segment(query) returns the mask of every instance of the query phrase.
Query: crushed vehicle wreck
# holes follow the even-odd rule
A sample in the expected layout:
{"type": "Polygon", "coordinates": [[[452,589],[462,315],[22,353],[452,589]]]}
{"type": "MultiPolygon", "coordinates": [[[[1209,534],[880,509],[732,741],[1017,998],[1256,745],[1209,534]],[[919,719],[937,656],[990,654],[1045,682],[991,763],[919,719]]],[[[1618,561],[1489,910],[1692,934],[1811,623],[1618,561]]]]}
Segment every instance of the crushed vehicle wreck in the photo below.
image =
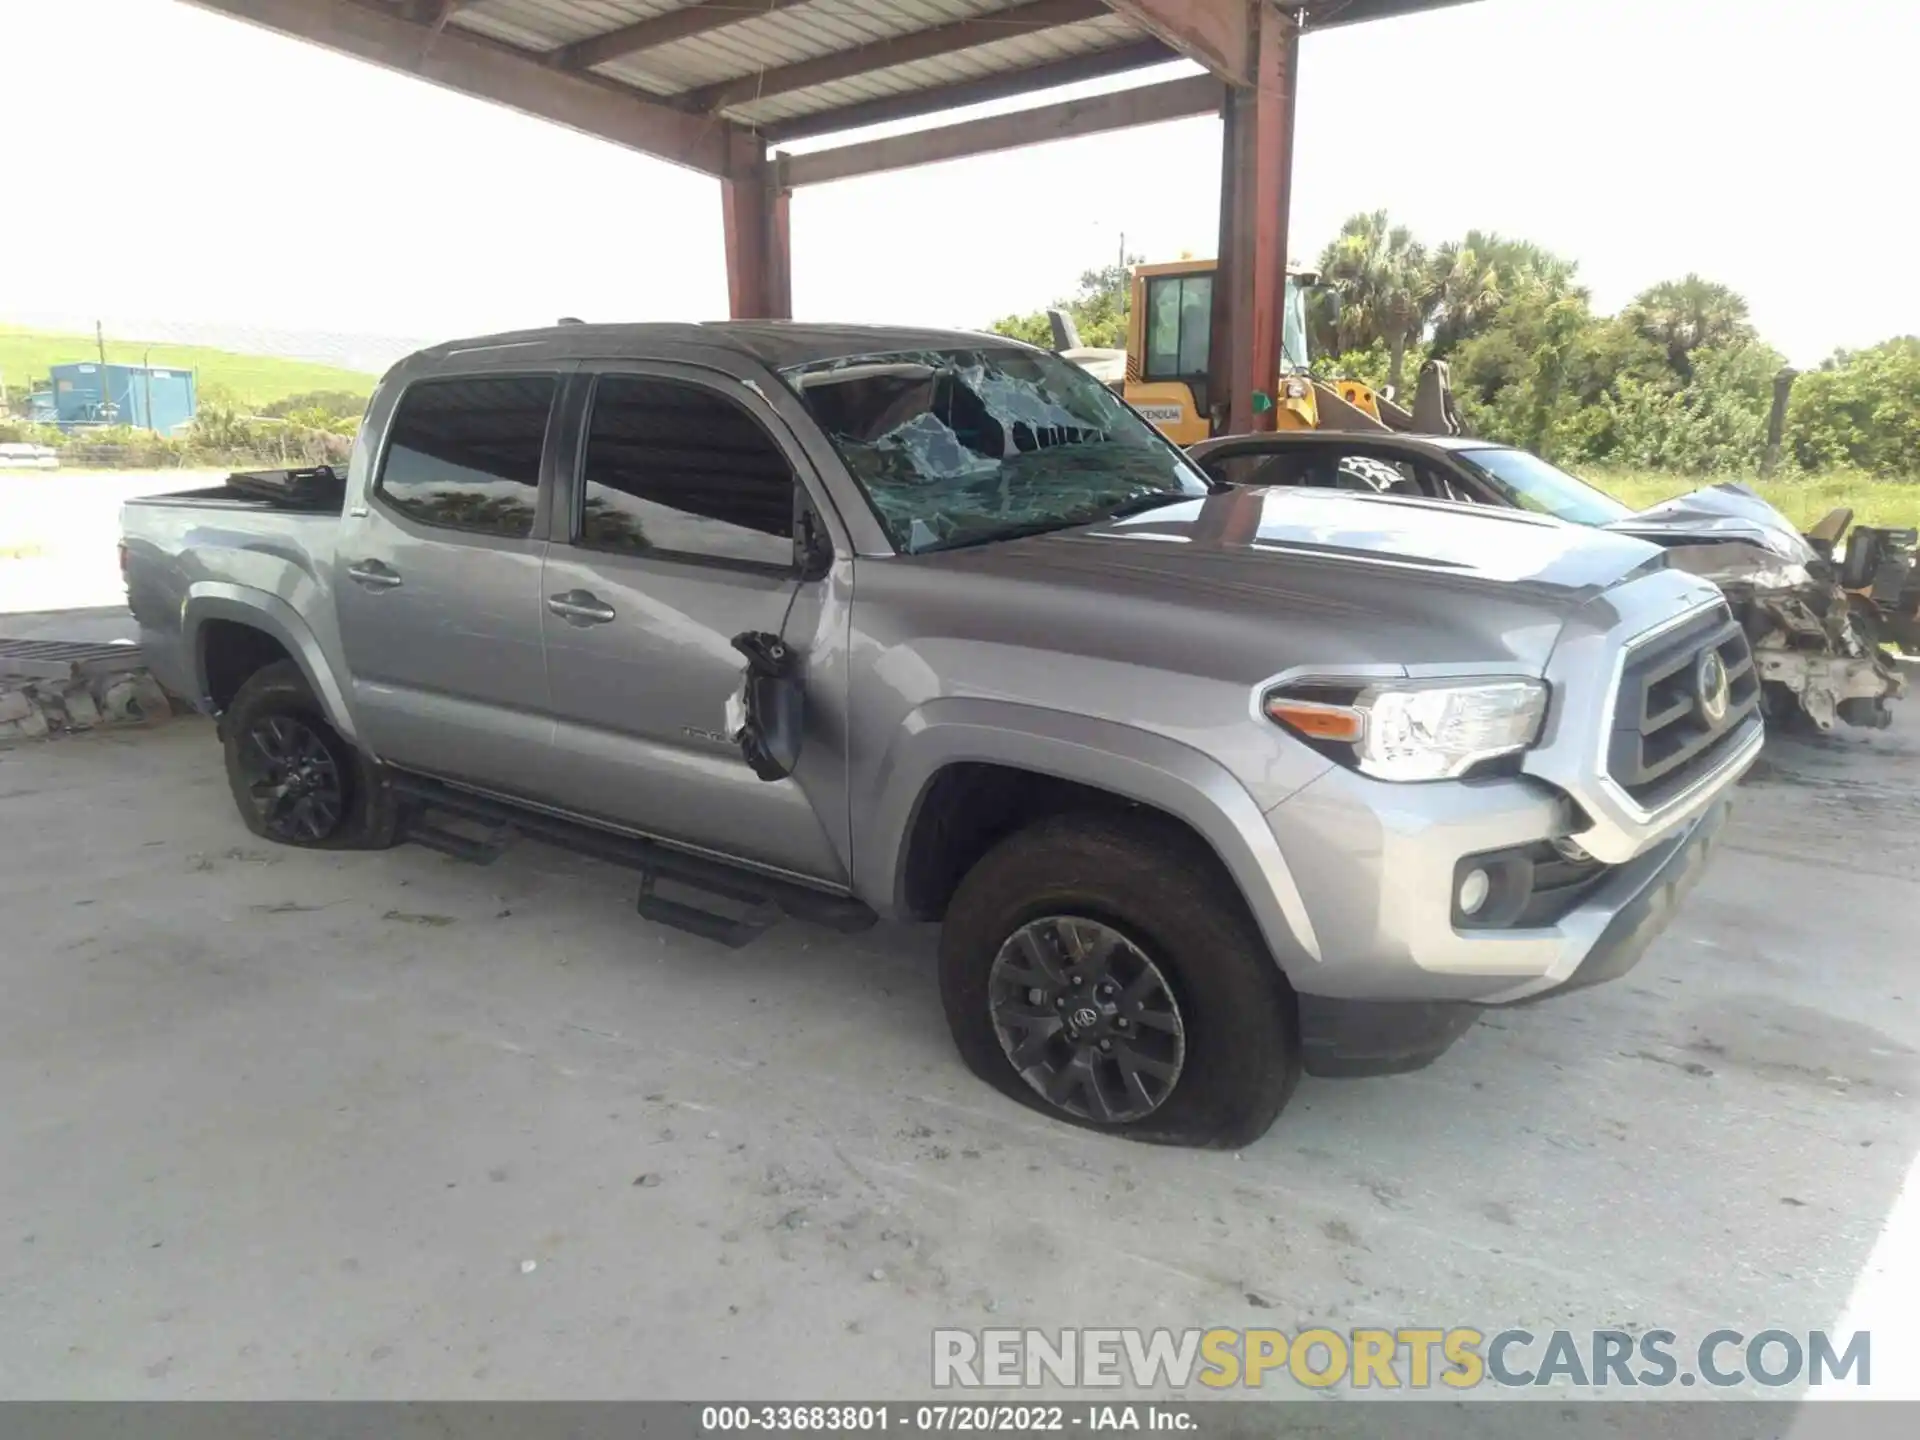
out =
{"type": "Polygon", "coordinates": [[[1850,596],[1856,628],[1874,645],[1891,644],[1912,655],[1920,653],[1920,529],[1855,526],[1852,509],[1839,506],[1808,531],[1806,537],[1821,558],[1834,565],[1840,584],[1850,596]]]}
{"type": "Polygon", "coordinates": [[[347,474],[275,475],[129,503],[122,512],[127,590],[154,674],[217,717],[235,807],[254,833],[289,846],[374,849],[407,840],[485,863],[518,837],[567,846],[638,870],[640,915],[728,945],[747,944],[787,915],[852,929],[884,916],[939,922],[938,991],[959,1054],[982,1080],[1049,1117],[1144,1140],[1236,1146],[1267,1129],[1302,1074],[1391,1073],[1435,1060],[1490,1007],[1617,979],[1664,929],[1723,833],[1732,790],[1765,740],[1750,649],[1719,590],[1665,563],[1655,545],[1522,513],[1216,485],[1121,400],[1058,356],[989,337],[858,327],[740,324],[560,327],[443,345],[403,360],[375,390],[347,474]]]}
{"type": "Polygon", "coordinates": [[[1825,731],[1839,722],[1875,728],[1891,723],[1888,702],[1905,694],[1905,679],[1860,616],[1837,563],[1761,497],[1738,483],[1711,486],[1639,512],[1529,452],[1468,437],[1307,431],[1281,431],[1200,442],[1188,452],[1217,480],[1234,484],[1322,488],[1502,507],[1635,536],[1663,547],[1672,566],[1713,582],[1723,590],[1752,647],[1768,719],[1784,724],[1806,723],[1825,731]]]}
{"type": "Polygon", "coordinates": [[[1859,622],[1839,571],[1769,503],[1743,485],[1726,483],[1690,493],[1608,525],[1667,547],[1671,563],[1720,586],[1747,632],[1771,717],[1785,720],[1799,713],[1823,731],[1840,722],[1883,729],[1892,720],[1886,701],[1904,694],[1904,677],[1859,622]]]}

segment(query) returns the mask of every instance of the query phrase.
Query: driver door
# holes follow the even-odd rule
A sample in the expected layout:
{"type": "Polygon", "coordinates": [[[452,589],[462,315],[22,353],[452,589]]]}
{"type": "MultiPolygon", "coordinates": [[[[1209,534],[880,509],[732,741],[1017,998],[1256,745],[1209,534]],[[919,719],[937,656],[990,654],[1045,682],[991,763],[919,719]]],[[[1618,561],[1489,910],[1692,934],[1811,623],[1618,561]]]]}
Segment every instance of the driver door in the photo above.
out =
{"type": "Polygon", "coordinates": [[[690,367],[612,364],[582,368],[571,403],[574,446],[542,574],[544,644],[555,725],[552,796],[568,809],[627,829],[821,882],[844,884],[849,833],[843,761],[845,728],[834,721],[843,692],[851,578],[838,567],[822,579],[803,579],[795,542],[797,516],[811,503],[782,425],[747,389],[690,367]],[[779,635],[805,658],[807,726],[799,764],[789,777],[768,782],[755,775],[730,735],[729,702],[740,688],[745,659],[731,642],[747,631],[779,635]]]}

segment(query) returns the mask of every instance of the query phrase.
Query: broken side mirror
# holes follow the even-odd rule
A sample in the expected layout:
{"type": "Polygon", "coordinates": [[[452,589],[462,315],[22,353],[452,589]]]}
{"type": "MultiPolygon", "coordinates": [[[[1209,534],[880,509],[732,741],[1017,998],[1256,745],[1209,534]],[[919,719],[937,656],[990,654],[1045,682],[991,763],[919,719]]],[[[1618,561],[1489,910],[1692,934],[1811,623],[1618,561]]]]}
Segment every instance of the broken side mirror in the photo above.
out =
{"type": "Polygon", "coordinates": [[[804,721],[804,686],[798,654],[779,637],[765,632],[746,632],[732,637],[731,645],[747,659],[741,689],[728,704],[728,732],[740,746],[745,760],[761,780],[774,781],[788,777],[796,767],[801,753],[804,721]]]}

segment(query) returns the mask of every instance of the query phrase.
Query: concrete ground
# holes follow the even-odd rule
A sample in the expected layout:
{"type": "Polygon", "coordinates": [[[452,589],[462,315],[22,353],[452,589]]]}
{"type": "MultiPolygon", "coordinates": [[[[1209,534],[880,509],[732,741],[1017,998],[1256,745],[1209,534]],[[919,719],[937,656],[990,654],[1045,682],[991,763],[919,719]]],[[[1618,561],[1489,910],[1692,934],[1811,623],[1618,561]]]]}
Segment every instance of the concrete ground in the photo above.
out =
{"type": "Polygon", "coordinates": [[[926,1395],[933,1326],[1444,1325],[1761,1330],[1872,1322],[1879,1389],[1914,1370],[1915,1155],[1920,1148],[1920,717],[1909,703],[1894,732],[1770,746],[1716,865],[1673,929],[1623,982],[1490,1017],[1426,1073],[1378,1081],[1306,1082],[1274,1131],[1241,1154],[1154,1150],[1050,1125],[965,1074],[947,1039],[932,980],[933,931],[887,927],[849,939],[790,925],[735,953],[636,919],[631,875],[527,844],[483,870],[422,850],[330,855],[276,849],[249,837],[232,810],[210,728],[199,722],[15,747],[0,763],[0,1397],[855,1397],[926,1395]]]}

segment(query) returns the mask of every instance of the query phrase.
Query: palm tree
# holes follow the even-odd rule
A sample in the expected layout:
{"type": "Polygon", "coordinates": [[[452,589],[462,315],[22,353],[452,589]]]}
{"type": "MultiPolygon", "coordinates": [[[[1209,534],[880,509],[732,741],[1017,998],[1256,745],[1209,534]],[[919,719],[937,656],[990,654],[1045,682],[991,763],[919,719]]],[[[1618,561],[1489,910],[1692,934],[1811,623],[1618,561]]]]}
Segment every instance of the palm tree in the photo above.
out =
{"type": "Polygon", "coordinates": [[[1422,338],[1439,302],[1427,253],[1406,227],[1391,225],[1385,210],[1351,216],[1321,258],[1322,277],[1340,295],[1341,311],[1335,331],[1337,351],[1362,348],[1378,340],[1384,342],[1389,352],[1389,383],[1398,393],[1402,384],[1406,348],[1422,338]]]}
{"type": "Polygon", "coordinates": [[[1730,288],[1690,272],[1684,279],[1657,284],[1634,299],[1622,314],[1643,337],[1665,348],[1669,363],[1685,384],[1693,377],[1692,352],[1702,348],[1716,348],[1748,343],[1756,338],[1745,299],[1730,288]]]}
{"type": "Polygon", "coordinates": [[[1506,299],[1499,273],[1493,264],[1475,247],[1470,238],[1468,242],[1446,242],[1437,248],[1430,263],[1430,286],[1436,298],[1436,317],[1430,353],[1446,356],[1466,339],[1488,327],[1506,299]]]}

